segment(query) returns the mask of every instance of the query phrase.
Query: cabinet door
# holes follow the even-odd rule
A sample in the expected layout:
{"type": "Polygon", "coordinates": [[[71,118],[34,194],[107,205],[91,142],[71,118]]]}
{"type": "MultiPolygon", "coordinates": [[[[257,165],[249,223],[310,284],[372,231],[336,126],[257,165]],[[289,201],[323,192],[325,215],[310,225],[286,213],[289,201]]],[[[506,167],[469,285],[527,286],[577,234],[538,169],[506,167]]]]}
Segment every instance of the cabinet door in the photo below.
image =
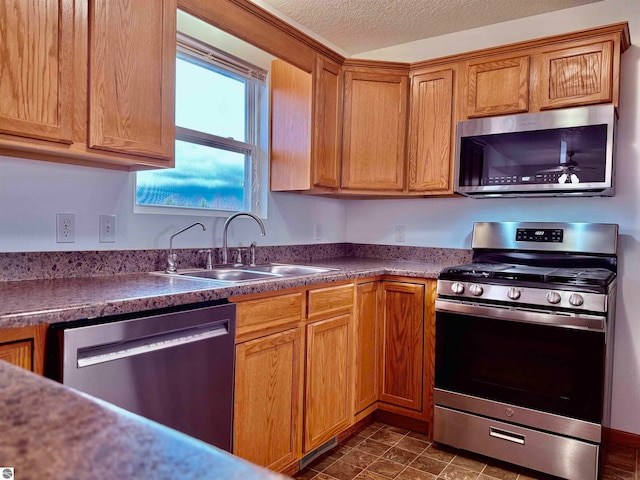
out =
{"type": "Polygon", "coordinates": [[[379,401],[417,411],[423,410],[424,331],[424,300],[425,290],[424,285],[394,282],[383,282],[383,305],[384,311],[381,328],[382,354],[382,363],[380,369],[380,388],[379,401]]]}
{"type": "Polygon", "coordinates": [[[72,67],[73,3],[65,0],[42,0],[36,1],[14,0],[3,0],[0,4],[0,30],[1,34],[0,49],[0,132],[70,144],[72,140],[73,116],[73,71],[72,67]]]}
{"type": "Polygon", "coordinates": [[[475,61],[469,63],[468,76],[468,118],[515,113],[527,112],[529,105],[529,56],[522,56],[513,58],[498,59],[489,61],[475,61]]]}
{"type": "Polygon", "coordinates": [[[355,404],[354,413],[359,413],[376,402],[378,393],[378,315],[380,310],[379,299],[380,281],[357,285],[357,312],[355,322],[355,332],[356,338],[355,359],[356,371],[354,399],[355,404]]]}
{"type": "Polygon", "coordinates": [[[42,375],[44,372],[44,356],[45,340],[47,325],[33,326],[0,330],[0,359],[42,375]]]}
{"type": "Polygon", "coordinates": [[[352,413],[349,383],[351,378],[350,374],[349,347],[351,315],[343,315],[326,320],[318,321],[307,325],[306,338],[307,343],[306,354],[305,424],[304,453],[312,450],[350,426],[352,413]]]}
{"type": "Polygon", "coordinates": [[[341,132],[342,79],[340,65],[318,56],[316,63],[314,75],[315,88],[314,109],[315,118],[314,127],[313,170],[313,185],[317,186],[335,188],[339,187],[340,170],[341,132]]]}
{"type": "Polygon", "coordinates": [[[545,109],[599,103],[606,103],[612,101],[612,63],[613,41],[605,41],[582,46],[542,52],[541,93],[541,104],[540,108],[545,109]]]}
{"type": "Polygon", "coordinates": [[[92,0],[90,9],[89,64],[89,147],[123,153],[161,158],[170,161],[166,164],[171,167],[174,157],[175,125],[174,111],[175,97],[176,15],[176,0],[161,0],[152,9],[146,0],[92,0]]]}
{"type": "Polygon", "coordinates": [[[408,76],[398,75],[353,72],[346,72],[345,77],[342,176],[342,188],[349,189],[402,191],[404,185],[408,90],[408,76]]]}
{"type": "Polygon", "coordinates": [[[310,74],[282,60],[276,59],[271,64],[270,98],[271,116],[271,152],[270,187],[272,191],[309,190],[311,177],[311,150],[312,146],[311,131],[311,121],[313,80],[310,74]]]}
{"type": "Polygon", "coordinates": [[[409,191],[429,191],[448,190],[450,184],[451,162],[452,115],[453,93],[453,70],[444,70],[436,72],[417,75],[412,78],[411,108],[409,142],[409,191]]]}
{"type": "Polygon", "coordinates": [[[247,460],[272,469],[278,470],[297,460],[301,456],[302,424],[302,339],[303,331],[300,327],[236,345],[236,363],[234,413],[234,440],[233,453],[247,460]]]}

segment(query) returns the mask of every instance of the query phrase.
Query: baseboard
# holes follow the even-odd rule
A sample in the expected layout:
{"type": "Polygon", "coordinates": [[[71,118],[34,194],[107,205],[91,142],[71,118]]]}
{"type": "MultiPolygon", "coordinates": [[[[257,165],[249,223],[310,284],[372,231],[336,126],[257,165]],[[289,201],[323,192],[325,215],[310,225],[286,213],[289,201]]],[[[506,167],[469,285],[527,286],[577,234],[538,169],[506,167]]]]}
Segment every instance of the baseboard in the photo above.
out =
{"type": "Polygon", "coordinates": [[[346,430],[337,435],[339,443],[354,434],[361,430],[371,423],[372,423],[373,419],[371,413],[355,423],[350,427],[346,430]]]}
{"type": "Polygon", "coordinates": [[[640,435],[628,432],[612,429],[606,429],[608,434],[609,442],[616,445],[621,446],[628,447],[640,450],[640,435]]]}
{"type": "Polygon", "coordinates": [[[410,430],[427,435],[429,435],[429,422],[422,420],[416,419],[398,414],[378,409],[373,414],[374,419],[390,425],[410,430]]]}

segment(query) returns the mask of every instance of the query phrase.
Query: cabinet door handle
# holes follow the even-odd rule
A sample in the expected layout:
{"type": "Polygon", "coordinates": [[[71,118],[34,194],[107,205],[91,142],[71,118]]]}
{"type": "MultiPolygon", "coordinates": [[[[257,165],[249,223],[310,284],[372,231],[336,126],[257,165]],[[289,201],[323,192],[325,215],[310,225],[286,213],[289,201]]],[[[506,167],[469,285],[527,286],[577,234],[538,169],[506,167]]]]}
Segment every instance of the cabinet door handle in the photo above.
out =
{"type": "Polygon", "coordinates": [[[493,437],[508,441],[522,445],[526,444],[525,443],[525,436],[515,433],[493,427],[490,427],[489,435],[493,437]]]}

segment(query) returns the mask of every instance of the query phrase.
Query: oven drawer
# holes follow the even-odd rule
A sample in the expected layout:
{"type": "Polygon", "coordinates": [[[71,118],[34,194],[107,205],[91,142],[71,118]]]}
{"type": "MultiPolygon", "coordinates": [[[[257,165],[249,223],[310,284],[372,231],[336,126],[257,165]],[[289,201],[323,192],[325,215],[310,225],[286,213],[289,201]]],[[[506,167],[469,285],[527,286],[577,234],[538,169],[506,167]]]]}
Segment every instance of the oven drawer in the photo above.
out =
{"type": "Polygon", "coordinates": [[[436,405],[434,415],[434,441],[540,471],[569,480],[596,480],[598,471],[599,446],[573,439],[542,432],[442,407],[436,405]]]}

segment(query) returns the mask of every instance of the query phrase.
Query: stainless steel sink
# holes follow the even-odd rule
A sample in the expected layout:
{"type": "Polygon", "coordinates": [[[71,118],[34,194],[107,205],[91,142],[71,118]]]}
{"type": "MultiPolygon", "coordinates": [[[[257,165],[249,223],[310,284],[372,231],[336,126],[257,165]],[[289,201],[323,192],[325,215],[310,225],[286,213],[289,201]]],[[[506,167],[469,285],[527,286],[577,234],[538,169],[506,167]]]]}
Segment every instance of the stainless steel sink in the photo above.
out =
{"type": "Polygon", "coordinates": [[[210,270],[201,269],[179,270],[178,275],[186,277],[193,277],[217,280],[229,282],[240,282],[260,280],[290,276],[316,274],[336,270],[331,268],[289,264],[264,264],[256,266],[236,265],[219,265],[210,270]]]}
{"type": "Polygon", "coordinates": [[[179,272],[180,276],[204,278],[226,281],[233,282],[256,280],[271,278],[280,277],[283,275],[261,271],[254,271],[237,268],[215,268],[211,270],[205,270],[201,269],[197,270],[184,270],[179,272]]]}
{"type": "Polygon", "coordinates": [[[253,267],[247,267],[248,270],[266,272],[283,275],[302,275],[320,273],[331,271],[336,269],[322,267],[318,267],[301,265],[287,264],[267,264],[265,265],[260,265],[253,267]]]}

